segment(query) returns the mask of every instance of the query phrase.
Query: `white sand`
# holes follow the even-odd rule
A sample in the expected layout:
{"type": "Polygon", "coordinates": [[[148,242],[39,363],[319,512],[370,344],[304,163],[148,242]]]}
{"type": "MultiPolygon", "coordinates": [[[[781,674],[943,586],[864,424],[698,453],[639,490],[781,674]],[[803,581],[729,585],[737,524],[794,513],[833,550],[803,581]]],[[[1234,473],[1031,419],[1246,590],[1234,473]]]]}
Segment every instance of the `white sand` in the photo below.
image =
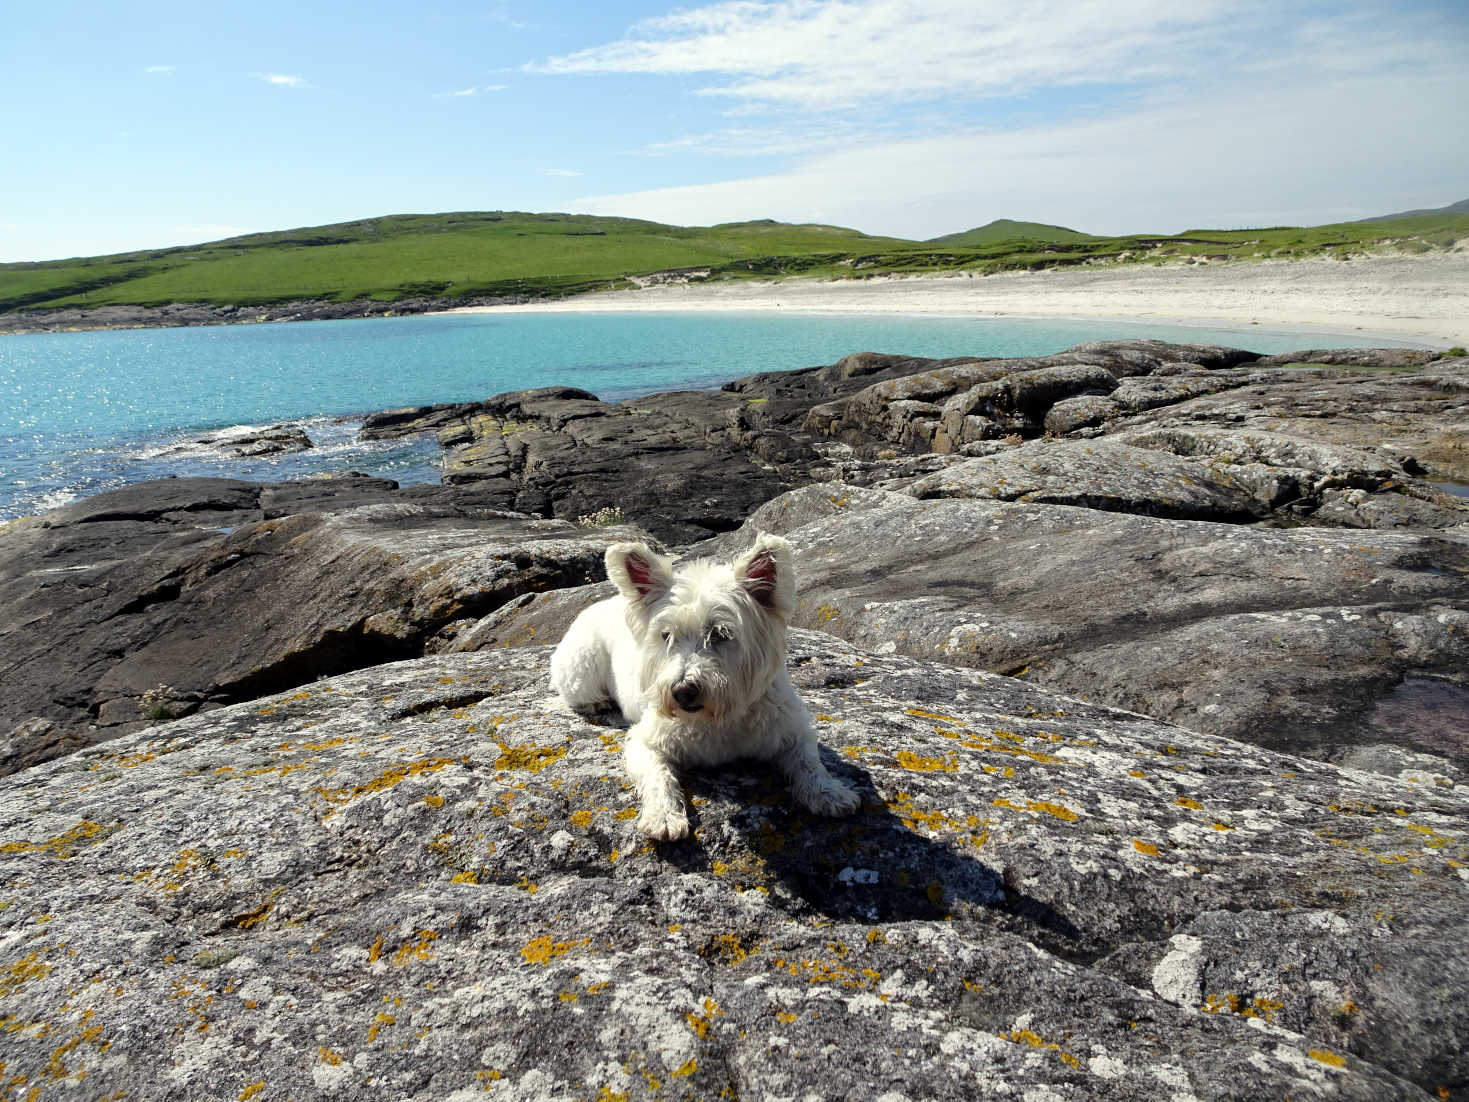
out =
{"type": "Polygon", "coordinates": [[[642,289],[591,294],[549,304],[464,308],[468,312],[775,311],[789,313],[894,313],[947,315],[1142,319],[1185,324],[1235,324],[1355,336],[1374,336],[1436,348],[1469,344],[1469,250],[1457,249],[1417,256],[1376,256],[1348,260],[1323,259],[1061,269],[989,276],[892,277],[832,281],[726,282],[659,285],[642,289]]]}

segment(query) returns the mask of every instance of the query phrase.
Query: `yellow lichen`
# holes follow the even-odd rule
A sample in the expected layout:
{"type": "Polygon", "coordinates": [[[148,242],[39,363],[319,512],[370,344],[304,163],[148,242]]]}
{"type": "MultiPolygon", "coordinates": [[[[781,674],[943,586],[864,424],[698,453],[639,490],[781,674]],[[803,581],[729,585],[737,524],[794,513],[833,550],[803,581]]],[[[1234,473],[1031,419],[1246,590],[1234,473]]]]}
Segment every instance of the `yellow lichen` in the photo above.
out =
{"type": "Polygon", "coordinates": [[[519,952],[528,963],[543,965],[549,964],[553,959],[566,955],[571,949],[591,943],[589,938],[571,942],[556,942],[549,935],[530,940],[519,952]]]}
{"type": "Polygon", "coordinates": [[[952,773],[958,771],[958,760],[957,755],[949,755],[943,758],[927,758],[903,749],[894,756],[901,767],[915,772],[948,772],[952,773]]]}
{"type": "Polygon", "coordinates": [[[1146,855],[1156,857],[1160,856],[1158,848],[1154,843],[1134,839],[1133,844],[1135,850],[1146,855]]]}
{"type": "Polygon", "coordinates": [[[1346,1064],[1346,1058],[1328,1050],[1312,1049],[1306,1054],[1312,1059],[1329,1066],[1339,1068],[1346,1064]]]}
{"type": "Polygon", "coordinates": [[[1064,821],[1075,821],[1079,818],[1077,813],[1064,805],[1046,801],[1027,801],[1023,807],[1016,804],[1007,799],[1000,798],[992,801],[992,805],[1005,807],[1019,811],[1027,811],[1040,812],[1051,815],[1064,821]]]}

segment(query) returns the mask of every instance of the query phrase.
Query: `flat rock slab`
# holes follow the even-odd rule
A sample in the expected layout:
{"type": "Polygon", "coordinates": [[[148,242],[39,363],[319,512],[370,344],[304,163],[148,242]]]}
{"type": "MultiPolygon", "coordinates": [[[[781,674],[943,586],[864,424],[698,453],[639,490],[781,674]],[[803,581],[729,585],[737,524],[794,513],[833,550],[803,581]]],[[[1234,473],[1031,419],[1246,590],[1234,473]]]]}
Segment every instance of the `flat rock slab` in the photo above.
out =
{"type": "Polygon", "coordinates": [[[1362,745],[1388,742],[1452,762],[1451,775],[1469,761],[1469,539],[1451,532],[1366,532],[1313,528],[1282,529],[1157,518],[1073,507],[959,499],[918,501],[906,494],[827,483],[786,494],[753,514],[745,529],[709,546],[725,553],[748,543],[756,529],[785,534],[796,546],[800,596],[795,621],[870,646],[994,670],[1227,737],[1332,759],[1362,745]],[[1410,674],[1443,685],[1438,709],[1381,709],[1410,674]]]}
{"type": "Polygon", "coordinates": [[[606,546],[641,534],[627,527],[584,529],[568,522],[521,515],[476,505],[473,492],[433,486],[407,493],[379,480],[335,480],[274,485],[183,479],[146,483],[0,529],[0,673],[6,686],[0,705],[0,772],[7,772],[158,719],[269,693],[343,671],[412,656],[449,645],[456,633],[518,595],[598,580],[606,546]]]}
{"type": "Polygon", "coordinates": [[[1163,517],[1238,522],[1251,521],[1269,514],[1269,507],[1257,500],[1250,485],[1202,461],[1105,440],[1075,441],[1038,440],[984,457],[967,460],[915,481],[906,491],[917,498],[980,498],[1041,504],[1061,504],[1163,517]]]}
{"type": "Polygon", "coordinates": [[[742,1098],[1420,1099],[1469,1087],[1466,798],[1233,744],[984,673],[867,652],[818,633],[795,633],[792,676],[817,716],[829,763],[864,792],[864,808],[848,821],[817,820],[793,810],[782,783],[754,762],[689,776],[695,837],[656,848],[636,834],[634,800],[620,768],[621,730],[591,726],[562,709],[547,690],[548,648],[435,657],[370,669],[125,737],[0,782],[0,985],[7,1085],[57,1098],[217,1099],[742,1098]]]}

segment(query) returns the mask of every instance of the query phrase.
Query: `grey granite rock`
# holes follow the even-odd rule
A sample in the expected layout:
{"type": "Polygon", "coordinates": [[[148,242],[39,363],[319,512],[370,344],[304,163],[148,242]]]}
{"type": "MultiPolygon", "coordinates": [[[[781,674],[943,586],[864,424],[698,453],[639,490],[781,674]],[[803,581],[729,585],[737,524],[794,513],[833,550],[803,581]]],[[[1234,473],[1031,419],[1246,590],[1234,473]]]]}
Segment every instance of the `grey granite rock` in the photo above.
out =
{"type": "Polygon", "coordinates": [[[687,776],[697,822],[689,842],[653,847],[635,833],[633,798],[618,764],[619,729],[592,727],[561,708],[546,687],[547,648],[446,656],[375,668],[145,731],[0,782],[0,1005],[7,1087],[46,1098],[175,1100],[736,1098],[1421,1099],[1468,1088],[1465,792],[1381,778],[1263,752],[982,673],[867,652],[815,633],[795,633],[792,676],[818,718],[829,763],[864,791],[865,808],[849,821],[816,820],[791,809],[781,781],[753,763],[687,776]]]}
{"type": "Polygon", "coordinates": [[[154,721],[311,682],[316,678],[446,646],[459,631],[518,595],[599,579],[606,545],[642,534],[626,527],[589,529],[484,507],[469,490],[429,487],[400,492],[378,479],[340,479],[274,485],[178,478],[131,487],[0,528],[0,678],[0,772],[9,771],[154,721]]]}
{"type": "Polygon", "coordinates": [[[1041,504],[1061,504],[1155,516],[1237,522],[1259,519],[1269,513],[1246,486],[1239,485],[1227,468],[1219,469],[1201,461],[1102,439],[1086,441],[1039,440],[953,465],[913,482],[906,491],[917,498],[980,498],[1041,504]]]}
{"type": "Polygon", "coordinates": [[[916,500],[909,494],[831,484],[797,490],[755,511],[744,529],[707,545],[716,554],[748,542],[755,528],[783,534],[794,543],[802,586],[796,622],[869,646],[993,670],[1216,734],[1329,759],[1381,741],[1469,765],[1469,604],[1469,530],[1396,532],[1264,527],[1166,519],[1067,506],[962,499],[916,500]],[[1444,687],[1432,708],[1383,708],[1408,685],[1444,687]]]}

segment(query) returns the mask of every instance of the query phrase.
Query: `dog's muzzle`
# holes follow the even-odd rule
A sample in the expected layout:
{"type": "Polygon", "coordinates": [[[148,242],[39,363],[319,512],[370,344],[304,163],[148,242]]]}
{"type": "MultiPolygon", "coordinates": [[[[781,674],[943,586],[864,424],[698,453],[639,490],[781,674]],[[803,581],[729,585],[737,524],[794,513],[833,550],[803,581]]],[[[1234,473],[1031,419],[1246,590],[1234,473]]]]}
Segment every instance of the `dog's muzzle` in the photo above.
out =
{"type": "Polygon", "coordinates": [[[671,696],[680,709],[686,712],[696,712],[702,708],[702,692],[700,686],[692,682],[684,682],[675,686],[671,692],[671,696]]]}

